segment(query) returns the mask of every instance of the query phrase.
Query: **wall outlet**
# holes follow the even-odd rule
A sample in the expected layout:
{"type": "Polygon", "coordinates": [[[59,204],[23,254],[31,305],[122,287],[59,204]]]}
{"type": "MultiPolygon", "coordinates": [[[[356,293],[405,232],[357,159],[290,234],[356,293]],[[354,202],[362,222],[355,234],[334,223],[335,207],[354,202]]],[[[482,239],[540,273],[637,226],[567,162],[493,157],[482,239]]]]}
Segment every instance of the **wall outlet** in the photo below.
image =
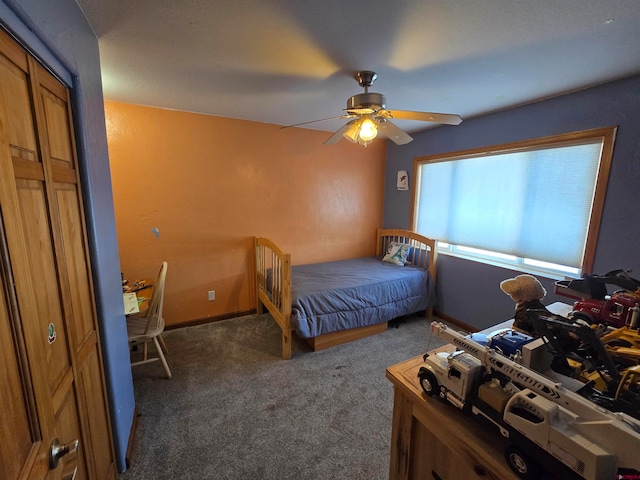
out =
{"type": "Polygon", "coordinates": [[[215,291],[213,290],[209,291],[208,292],[208,300],[211,301],[215,300],[215,291]]]}

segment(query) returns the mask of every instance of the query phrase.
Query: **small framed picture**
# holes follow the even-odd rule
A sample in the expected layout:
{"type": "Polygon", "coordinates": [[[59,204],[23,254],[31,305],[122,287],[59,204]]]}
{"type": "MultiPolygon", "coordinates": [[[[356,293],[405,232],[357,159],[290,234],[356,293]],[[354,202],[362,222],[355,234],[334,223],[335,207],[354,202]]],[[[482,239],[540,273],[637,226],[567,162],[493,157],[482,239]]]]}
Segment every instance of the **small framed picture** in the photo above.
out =
{"type": "Polygon", "coordinates": [[[402,170],[397,172],[397,190],[409,190],[408,174],[406,170],[402,170]]]}

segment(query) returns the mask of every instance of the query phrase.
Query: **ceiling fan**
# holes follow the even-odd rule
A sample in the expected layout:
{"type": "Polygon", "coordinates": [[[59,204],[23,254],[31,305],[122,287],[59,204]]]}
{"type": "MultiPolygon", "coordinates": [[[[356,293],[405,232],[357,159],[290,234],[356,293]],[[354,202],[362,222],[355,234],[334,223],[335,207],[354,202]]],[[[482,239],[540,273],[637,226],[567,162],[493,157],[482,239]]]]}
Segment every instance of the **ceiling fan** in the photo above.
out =
{"type": "Polygon", "coordinates": [[[360,86],[364,88],[364,93],[354,95],[347,100],[346,114],[344,115],[290,125],[292,127],[328,120],[343,118],[352,119],[329,137],[323,144],[328,145],[335,144],[344,137],[353,143],[358,143],[366,146],[378,136],[388,138],[398,145],[409,143],[413,138],[390,121],[391,119],[414,120],[453,125],[458,125],[463,121],[459,115],[427,112],[392,110],[386,109],[386,98],[383,94],[370,92],[368,90],[377,78],[377,73],[370,71],[361,71],[356,73],[355,78],[360,86]]]}

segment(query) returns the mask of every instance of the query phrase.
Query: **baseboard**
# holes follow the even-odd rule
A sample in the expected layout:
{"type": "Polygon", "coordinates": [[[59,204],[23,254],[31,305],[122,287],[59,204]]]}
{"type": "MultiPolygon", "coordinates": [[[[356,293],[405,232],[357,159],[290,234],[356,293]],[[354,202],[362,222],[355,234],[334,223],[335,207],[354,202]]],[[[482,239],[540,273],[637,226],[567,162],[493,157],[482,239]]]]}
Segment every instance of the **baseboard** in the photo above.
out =
{"type": "Polygon", "coordinates": [[[138,419],[140,415],[137,404],[135,403],[132,423],[128,441],[127,449],[125,455],[125,466],[128,470],[132,462],[133,454],[135,446],[136,433],[138,426],[138,419]]]}
{"type": "Polygon", "coordinates": [[[435,310],[434,312],[434,316],[439,318],[467,332],[473,333],[478,331],[478,329],[469,325],[442,312],[435,310]]]}
{"type": "Polygon", "coordinates": [[[165,330],[169,330],[174,329],[211,323],[215,322],[243,316],[256,314],[256,309],[252,309],[247,311],[230,313],[226,314],[198,319],[190,320],[183,322],[167,325],[165,326],[165,330]]]}

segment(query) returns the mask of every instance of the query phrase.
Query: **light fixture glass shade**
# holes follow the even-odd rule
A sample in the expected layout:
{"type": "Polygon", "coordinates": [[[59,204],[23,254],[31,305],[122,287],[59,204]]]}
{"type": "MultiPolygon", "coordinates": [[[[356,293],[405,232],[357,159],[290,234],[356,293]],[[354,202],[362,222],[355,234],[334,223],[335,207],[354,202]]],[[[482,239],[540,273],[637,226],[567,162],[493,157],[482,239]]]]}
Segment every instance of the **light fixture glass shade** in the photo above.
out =
{"type": "Polygon", "coordinates": [[[346,139],[353,143],[357,143],[358,141],[358,137],[360,129],[360,122],[356,120],[355,120],[353,121],[352,121],[347,131],[344,132],[343,135],[346,139]]]}
{"type": "Polygon", "coordinates": [[[362,120],[360,127],[359,136],[364,142],[369,142],[376,138],[377,134],[377,128],[374,122],[370,117],[367,117],[362,120]]]}

